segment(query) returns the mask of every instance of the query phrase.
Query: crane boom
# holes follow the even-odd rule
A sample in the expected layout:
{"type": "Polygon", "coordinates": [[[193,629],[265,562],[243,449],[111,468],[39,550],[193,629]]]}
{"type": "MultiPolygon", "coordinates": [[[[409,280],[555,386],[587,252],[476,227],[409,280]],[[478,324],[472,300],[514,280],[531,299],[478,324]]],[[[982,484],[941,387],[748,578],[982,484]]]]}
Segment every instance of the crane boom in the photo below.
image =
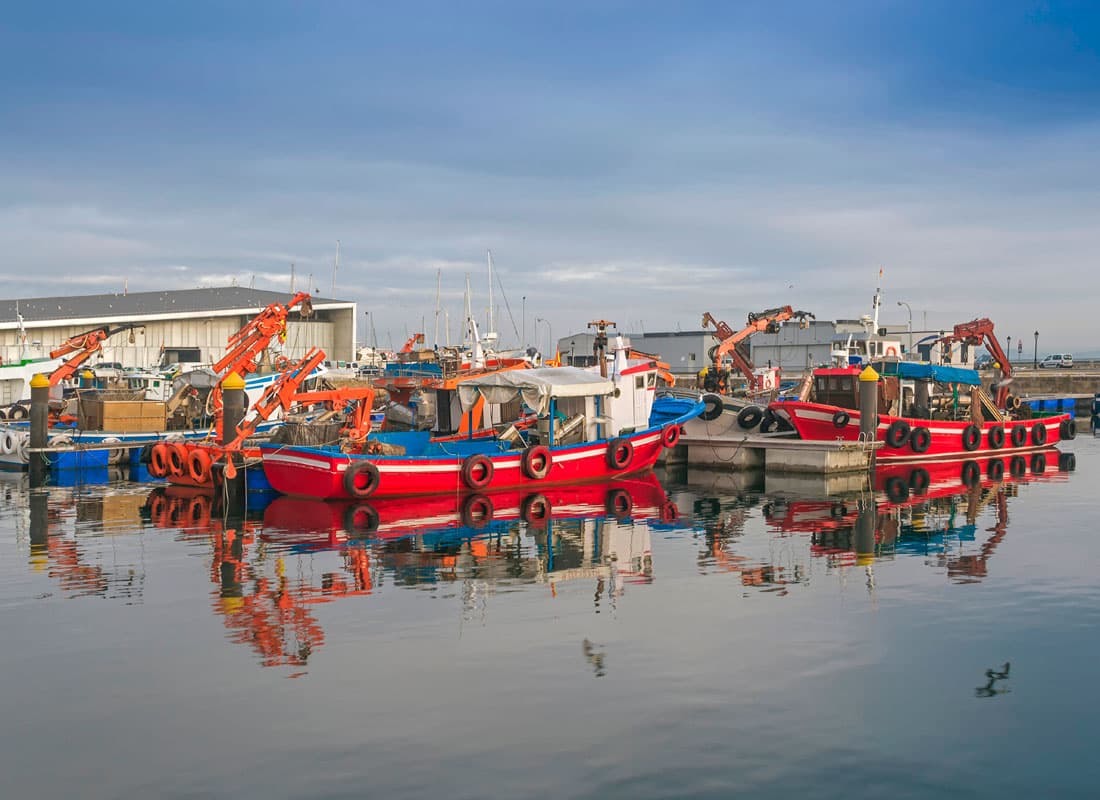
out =
{"type": "Polygon", "coordinates": [[[132,329],[139,326],[130,324],[113,328],[101,327],[72,337],[50,352],[50,359],[56,359],[75,352],[75,354],[59,366],[49,375],[49,382],[52,387],[62,381],[70,379],[91,356],[101,350],[103,342],[115,334],[132,329]]]}
{"type": "Polygon", "coordinates": [[[989,318],[982,318],[955,325],[952,334],[939,338],[940,343],[960,342],[974,347],[984,345],[990,351],[995,361],[999,363],[1003,378],[999,381],[994,399],[998,409],[1005,410],[1008,399],[1010,384],[1014,376],[1014,372],[1008,357],[994,333],[994,323],[989,318]]]}
{"type": "Polygon", "coordinates": [[[782,322],[795,318],[802,324],[808,324],[808,320],[815,319],[815,315],[805,311],[795,311],[788,305],[748,314],[746,326],[736,332],[725,321],[718,321],[708,311],[703,315],[702,328],[713,324],[719,343],[709,351],[716,372],[720,370],[723,357],[729,356],[737,368],[746,378],[751,392],[758,390],[754,363],[737,349],[737,345],[755,333],[761,332],[778,333],[782,322]]]}

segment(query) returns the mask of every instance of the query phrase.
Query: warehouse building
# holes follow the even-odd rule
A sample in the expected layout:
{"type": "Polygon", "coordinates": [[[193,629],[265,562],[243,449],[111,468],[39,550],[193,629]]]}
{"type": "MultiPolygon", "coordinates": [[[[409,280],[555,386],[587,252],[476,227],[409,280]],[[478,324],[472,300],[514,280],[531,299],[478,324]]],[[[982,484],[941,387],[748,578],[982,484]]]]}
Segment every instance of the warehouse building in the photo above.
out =
{"type": "MultiPolygon", "coordinates": [[[[6,364],[22,357],[36,358],[48,356],[49,351],[71,337],[101,327],[136,326],[109,338],[89,364],[118,363],[125,367],[143,367],[180,362],[212,363],[226,353],[227,339],[269,304],[288,304],[293,294],[233,286],[168,291],[20,299],[0,301],[0,356],[6,364]]],[[[304,320],[296,308],[290,312],[282,354],[291,359],[300,358],[312,347],[322,348],[329,359],[354,360],[356,333],[356,302],[324,298],[313,298],[314,316],[304,320]]]]}

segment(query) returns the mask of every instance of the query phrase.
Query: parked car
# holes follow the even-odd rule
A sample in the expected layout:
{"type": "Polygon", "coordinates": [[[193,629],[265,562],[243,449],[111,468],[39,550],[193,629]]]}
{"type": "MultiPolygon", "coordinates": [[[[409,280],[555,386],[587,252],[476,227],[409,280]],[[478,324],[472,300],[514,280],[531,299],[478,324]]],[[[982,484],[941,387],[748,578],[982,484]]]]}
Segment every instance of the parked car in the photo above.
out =
{"type": "Polygon", "coordinates": [[[1039,368],[1073,368],[1073,358],[1071,354],[1049,354],[1039,363],[1039,368]]]}

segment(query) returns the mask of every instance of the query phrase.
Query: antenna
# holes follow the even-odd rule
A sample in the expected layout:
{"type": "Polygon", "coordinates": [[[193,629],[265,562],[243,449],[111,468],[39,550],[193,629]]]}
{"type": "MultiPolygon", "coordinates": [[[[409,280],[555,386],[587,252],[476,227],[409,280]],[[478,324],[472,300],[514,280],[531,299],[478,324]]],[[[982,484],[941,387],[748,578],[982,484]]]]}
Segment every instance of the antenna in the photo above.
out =
{"type": "Polygon", "coordinates": [[[295,292],[295,263],[293,262],[291,263],[290,282],[290,293],[293,295],[295,292]]]}
{"type": "Polygon", "coordinates": [[[439,343],[439,328],[440,306],[441,276],[441,268],[437,270],[437,285],[434,326],[433,345],[437,347],[439,343]]]}
{"type": "Polygon", "coordinates": [[[332,276],[331,291],[332,296],[335,296],[335,288],[336,276],[339,262],[340,248],[340,240],[336,239],[336,251],[332,276]]]}

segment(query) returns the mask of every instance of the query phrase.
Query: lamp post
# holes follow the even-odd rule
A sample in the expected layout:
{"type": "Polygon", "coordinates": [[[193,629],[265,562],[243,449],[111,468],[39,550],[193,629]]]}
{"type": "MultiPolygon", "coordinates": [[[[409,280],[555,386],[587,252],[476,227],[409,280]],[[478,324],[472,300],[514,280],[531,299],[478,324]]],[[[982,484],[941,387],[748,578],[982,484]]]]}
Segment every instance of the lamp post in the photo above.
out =
{"type": "Polygon", "coordinates": [[[1011,344],[1012,338],[1010,334],[1006,338],[1007,340],[1006,357],[1010,365],[1011,363],[1011,344]]]}
{"type": "Polygon", "coordinates": [[[1034,333],[1034,341],[1033,364],[1033,368],[1037,369],[1038,365],[1037,354],[1037,344],[1039,336],[1039,332],[1036,330],[1034,333]]]}
{"type": "Polygon", "coordinates": [[[552,334],[552,329],[551,324],[548,320],[544,318],[536,317],[536,325],[539,323],[544,323],[547,325],[548,335],[548,349],[554,345],[552,334]]]}
{"type": "Polygon", "coordinates": [[[899,307],[904,305],[906,307],[908,314],[908,323],[907,327],[908,335],[908,344],[907,346],[908,352],[912,352],[912,311],[909,303],[902,301],[896,301],[899,307]]]}

